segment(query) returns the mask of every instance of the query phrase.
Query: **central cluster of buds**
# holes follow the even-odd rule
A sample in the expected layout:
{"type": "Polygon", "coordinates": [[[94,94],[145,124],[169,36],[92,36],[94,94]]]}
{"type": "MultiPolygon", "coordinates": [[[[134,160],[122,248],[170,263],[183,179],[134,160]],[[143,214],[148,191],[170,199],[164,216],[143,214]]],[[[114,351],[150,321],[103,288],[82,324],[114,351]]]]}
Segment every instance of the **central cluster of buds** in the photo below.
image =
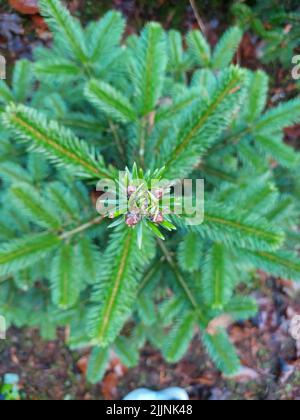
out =
{"type": "Polygon", "coordinates": [[[160,232],[160,227],[168,231],[177,230],[168,217],[172,212],[170,206],[170,201],[172,201],[171,192],[172,184],[166,180],[162,181],[163,169],[145,173],[134,164],[131,172],[127,167],[125,172],[119,173],[119,179],[114,181],[108,180],[101,181],[97,186],[98,191],[102,193],[97,202],[97,211],[104,216],[114,220],[110,227],[111,228],[124,224],[132,229],[137,228],[138,232],[138,240],[139,246],[141,246],[143,233],[143,227],[146,227],[162,240],[165,236],[160,232]]]}
{"type": "Polygon", "coordinates": [[[125,217],[126,224],[130,227],[134,227],[144,219],[147,219],[156,224],[160,224],[164,222],[164,216],[160,204],[164,194],[164,190],[161,188],[151,191],[146,188],[144,184],[139,187],[129,185],[127,189],[128,205],[128,211],[125,217]]]}

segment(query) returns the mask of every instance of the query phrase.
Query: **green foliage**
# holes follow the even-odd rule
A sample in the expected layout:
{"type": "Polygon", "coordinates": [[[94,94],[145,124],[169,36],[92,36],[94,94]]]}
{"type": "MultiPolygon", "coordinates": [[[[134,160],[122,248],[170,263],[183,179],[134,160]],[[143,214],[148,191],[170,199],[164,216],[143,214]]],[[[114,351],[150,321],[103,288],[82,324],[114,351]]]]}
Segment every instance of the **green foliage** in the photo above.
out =
{"type": "Polygon", "coordinates": [[[259,1],[255,1],[252,8],[243,2],[234,2],[231,11],[237,22],[243,29],[250,30],[265,41],[261,53],[261,57],[264,62],[280,61],[285,67],[290,67],[294,51],[299,46],[300,40],[300,32],[299,28],[300,16],[299,3],[296,1],[282,2],[278,0],[264,0],[263,2],[259,1]]]}
{"type": "Polygon", "coordinates": [[[59,245],[60,239],[56,236],[49,234],[39,234],[35,235],[28,235],[20,239],[16,239],[7,243],[2,243],[0,250],[0,271],[1,275],[7,275],[12,274],[33,265],[59,245]]]}
{"type": "Polygon", "coordinates": [[[260,115],[264,110],[266,106],[267,102],[268,88],[268,78],[266,74],[262,71],[255,72],[248,72],[249,84],[249,94],[247,97],[247,103],[244,110],[244,119],[249,123],[253,123],[260,115]]]}
{"type": "Polygon", "coordinates": [[[125,22],[121,14],[115,11],[111,11],[106,14],[99,22],[91,22],[87,28],[85,36],[89,51],[89,55],[92,63],[109,60],[111,58],[109,56],[114,49],[119,46],[125,27],[125,22]]]}
{"type": "Polygon", "coordinates": [[[109,353],[108,349],[98,348],[100,347],[94,347],[91,354],[89,361],[87,373],[87,378],[90,383],[95,384],[101,381],[106,371],[107,365],[109,361],[109,353]]]}
{"type": "Polygon", "coordinates": [[[174,363],[178,361],[183,357],[187,350],[194,335],[195,323],[197,317],[192,313],[187,313],[179,320],[175,321],[172,331],[169,334],[165,340],[163,353],[167,361],[171,363],[174,363]]]}
{"type": "Polygon", "coordinates": [[[273,253],[260,251],[254,252],[245,250],[241,252],[241,260],[245,256],[248,263],[260,268],[271,274],[298,281],[300,277],[299,272],[300,267],[299,260],[298,256],[292,253],[286,252],[279,252],[273,253]]]}
{"type": "Polygon", "coordinates": [[[26,60],[21,60],[17,62],[13,76],[13,93],[15,98],[17,102],[22,102],[27,100],[28,93],[33,86],[32,67],[30,62],[26,60]]]}
{"type": "Polygon", "coordinates": [[[137,51],[130,51],[130,63],[132,80],[135,90],[135,94],[137,98],[137,108],[141,116],[145,116],[155,109],[158,100],[161,96],[167,62],[167,56],[165,35],[163,30],[159,24],[151,23],[146,26],[142,33],[137,46],[137,51]]]}
{"type": "Polygon", "coordinates": [[[233,271],[231,268],[230,259],[223,245],[215,243],[208,252],[203,270],[203,294],[205,303],[214,309],[223,309],[230,299],[232,294],[233,282],[231,277],[233,276],[233,271]]]}
{"type": "Polygon", "coordinates": [[[237,27],[233,27],[228,30],[223,36],[217,45],[212,58],[212,63],[213,69],[219,69],[223,68],[227,66],[231,63],[236,52],[238,48],[243,35],[242,31],[237,27]]]}
{"type": "Polygon", "coordinates": [[[224,374],[230,376],[236,374],[239,370],[240,366],[239,359],[233,346],[229,339],[228,334],[224,331],[219,331],[216,335],[211,335],[204,333],[202,338],[208,353],[212,359],[216,364],[220,370],[224,372],[224,374]]]}
{"type": "Polygon", "coordinates": [[[232,118],[240,107],[244,92],[242,87],[244,75],[242,70],[235,67],[231,67],[223,72],[219,82],[218,87],[211,101],[202,103],[197,102],[190,109],[191,116],[186,120],[179,121],[179,127],[176,134],[175,139],[173,130],[166,138],[163,153],[160,160],[161,166],[166,165],[165,177],[170,178],[182,177],[183,178],[191,173],[191,169],[199,163],[201,157],[226,129],[232,121],[232,118]]]}
{"type": "Polygon", "coordinates": [[[123,336],[116,338],[115,345],[115,350],[122,363],[127,367],[134,367],[138,364],[139,356],[137,345],[127,338],[123,336]]]}
{"type": "Polygon", "coordinates": [[[62,47],[63,48],[68,51],[72,58],[76,58],[81,62],[85,62],[87,55],[87,50],[83,31],[78,21],[71,16],[67,9],[63,6],[59,0],[40,0],[39,4],[41,12],[46,19],[47,23],[60,42],[62,47]]]}
{"type": "Polygon", "coordinates": [[[194,272],[200,269],[201,263],[201,257],[203,254],[203,242],[198,234],[194,232],[189,232],[183,239],[178,249],[178,262],[182,270],[188,272],[194,272]]]}
{"type": "Polygon", "coordinates": [[[246,320],[256,315],[258,310],[257,304],[255,300],[244,296],[240,296],[236,295],[226,306],[225,308],[225,312],[229,314],[234,320],[241,321],[246,320]]]}
{"type": "Polygon", "coordinates": [[[113,234],[104,255],[103,255],[99,269],[101,273],[101,277],[92,296],[95,306],[91,309],[90,334],[93,341],[98,343],[100,347],[105,347],[114,341],[131,311],[136,295],[138,284],[142,276],[142,270],[147,264],[149,259],[153,258],[153,244],[151,238],[144,239],[144,249],[140,252],[136,247],[136,235],[137,231],[122,227],[120,230],[113,234]]]}
{"type": "Polygon", "coordinates": [[[10,195],[12,196],[12,203],[25,215],[31,220],[42,227],[52,229],[58,229],[60,226],[60,219],[57,213],[55,208],[50,203],[45,200],[41,199],[40,193],[34,188],[30,185],[22,183],[24,184],[17,184],[12,187],[10,191],[10,195]]]}
{"type": "Polygon", "coordinates": [[[56,328],[66,326],[71,333],[68,342],[71,348],[93,347],[87,375],[94,384],[103,378],[112,348],[124,364],[131,367],[137,364],[139,352],[147,340],[156,346],[171,364],[183,357],[191,342],[200,336],[211,358],[226,375],[234,375],[240,366],[237,354],[225,330],[212,331],[211,324],[224,316],[233,320],[245,320],[254,316],[257,310],[255,299],[235,293],[239,284],[248,280],[257,268],[273,275],[295,280],[300,279],[300,265],[297,253],[300,200],[299,154],[284,142],[284,128],[300,121],[300,102],[297,98],[268,109],[268,76],[262,71],[255,72],[232,65],[242,33],[235,27],[227,31],[214,49],[199,31],[191,31],[185,39],[176,31],[165,32],[159,24],[149,23],[139,36],[135,35],[122,41],[125,24],[119,12],[109,12],[102,19],[83,28],[57,0],[40,0],[42,11],[54,33],[52,49],[36,48],[34,62],[19,61],[13,73],[12,86],[0,83],[0,177],[0,313],[6,317],[9,325],[38,327],[45,338],[54,339],[56,328]],[[189,214],[167,214],[163,199],[170,189],[173,211],[179,205],[173,193],[185,177],[205,179],[205,208],[203,224],[193,225],[189,214]],[[97,182],[103,179],[120,182],[132,207],[128,210],[121,195],[105,197],[106,189],[95,192],[97,182]],[[103,215],[97,214],[94,202],[108,204],[121,204],[117,211],[108,209],[103,215]],[[151,181],[168,179],[162,189],[152,188],[151,181]],[[134,185],[138,178],[143,180],[144,189],[134,185]],[[125,184],[118,180],[120,170],[124,174],[125,184]]]}
{"type": "Polygon", "coordinates": [[[211,47],[205,37],[200,31],[196,30],[190,32],[187,37],[188,51],[192,61],[196,65],[202,67],[208,67],[214,70],[220,70],[225,68],[232,63],[234,57],[238,49],[243,33],[239,27],[232,27],[224,33],[213,51],[212,51],[211,47]]]}
{"type": "Polygon", "coordinates": [[[199,30],[195,30],[190,32],[187,37],[187,41],[193,61],[198,65],[206,67],[210,66],[211,58],[211,48],[208,42],[199,30]]]}
{"type": "Polygon", "coordinates": [[[299,115],[300,111],[300,101],[297,97],[297,99],[289,101],[288,103],[281,104],[277,107],[270,110],[263,115],[255,125],[255,132],[259,134],[265,134],[270,133],[270,128],[272,128],[272,132],[275,133],[279,131],[288,126],[298,123],[300,119],[299,115]]]}
{"type": "Polygon", "coordinates": [[[86,94],[89,99],[93,103],[109,116],[121,122],[127,122],[134,121],[137,117],[134,109],[125,96],[121,93],[111,86],[105,83],[92,80],[88,85],[86,90],[86,94]]]}
{"type": "Polygon", "coordinates": [[[78,272],[81,269],[78,265],[76,251],[75,253],[72,244],[65,244],[60,247],[55,256],[52,265],[52,270],[50,277],[53,303],[64,310],[74,306],[79,298],[80,288],[78,272]]]}
{"type": "Polygon", "coordinates": [[[48,122],[43,115],[34,110],[19,104],[19,106],[12,105],[7,108],[3,118],[4,123],[7,127],[12,129],[17,136],[28,144],[31,149],[34,148],[59,165],[63,163],[71,169],[78,175],[86,177],[109,176],[109,172],[102,171],[101,166],[104,166],[102,157],[92,148],[75,137],[72,132],[61,127],[54,121],[48,122]]]}

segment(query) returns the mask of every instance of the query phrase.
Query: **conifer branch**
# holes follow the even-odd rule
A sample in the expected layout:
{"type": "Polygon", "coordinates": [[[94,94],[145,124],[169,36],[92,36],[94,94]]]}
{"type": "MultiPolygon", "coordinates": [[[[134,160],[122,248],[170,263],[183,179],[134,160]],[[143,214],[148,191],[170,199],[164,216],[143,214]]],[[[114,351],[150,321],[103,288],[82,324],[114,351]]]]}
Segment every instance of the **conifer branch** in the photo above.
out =
{"type": "Polygon", "coordinates": [[[174,262],[172,257],[164,243],[160,240],[158,240],[158,244],[160,248],[175,276],[180,286],[183,290],[187,298],[193,308],[198,311],[199,310],[199,306],[187,284],[185,280],[181,274],[175,262],[174,262]]]}
{"type": "Polygon", "coordinates": [[[163,257],[154,264],[149,267],[148,271],[145,272],[143,280],[139,287],[139,293],[140,293],[144,290],[147,285],[151,280],[156,273],[158,272],[159,268],[161,268],[162,264],[165,260],[165,257],[163,257]]]}
{"type": "Polygon", "coordinates": [[[225,331],[221,330],[215,335],[210,335],[206,333],[202,333],[202,339],[207,350],[209,354],[212,359],[216,364],[221,371],[230,376],[235,374],[239,372],[240,366],[240,362],[235,349],[233,345],[230,341],[228,335],[225,331]]]}
{"type": "Polygon", "coordinates": [[[94,347],[90,356],[87,373],[87,378],[90,383],[95,384],[99,383],[103,378],[109,362],[109,357],[110,353],[108,348],[105,349],[97,347],[94,347]]]}
{"type": "Polygon", "coordinates": [[[163,349],[163,353],[166,359],[170,363],[175,363],[179,361],[184,355],[187,351],[192,340],[195,334],[195,327],[197,319],[194,313],[187,312],[184,316],[180,317],[180,319],[176,321],[171,333],[167,336],[165,340],[163,349]]]}
{"type": "Polygon", "coordinates": [[[167,62],[166,43],[165,35],[160,25],[156,23],[149,23],[142,33],[139,42],[138,51],[135,52],[135,57],[132,56],[133,82],[136,87],[137,93],[138,108],[141,116],[145,116],[155,109],[158,100],[161,94],[164,80],[167,62]]]}
{"type": "Polygon", "coordinates": [[[112,235],[109,245],[102,259],[102,263],[99,269],[101,272],[101,277],[93,295],[94,306],[90,313],[90,334],[92,338],[99,346],[104,347],[113,342],[132,310],[132,306],[137,292],[137,287],[144,269],[145,262],[152,258],[154,252],[152,239],[144,231],[144,244],[142,252],[136,248],[136,231],[126,227],[122,227],[116,233],[112,235]]]}
{"type": "Polygon", "coordinates": [[[223,245],[215,243],[208,252],[205,261],[203,269],[203,276],[202,281],[203,293],[206,304],[214,309],[223,309],[224,305],[229,302],[233,291],[232,272],[232,268],[230,265],[229,258],[223,245]]]}
{"type": "Polygon", "coordinates": [[[207,107],[199,107],[198,103],[193,113],[191,123],[187,125],[186,122],[177,135],[177,143],[171,152],[165,164],[165,176],[171,178],[173,177],[184,176],[192,171],[193,166],[199,162],[200,157],[215,141],[218,137],[229,124],[232,117],[238,108],[243,97],[243,88],[244,74],[239,68],[231,67],[224,75],[219,89],[212,100],[207,107]],[[179,170],[182,165],[182,171],[179,170]]]}
{"type": "Polygon", "coordinates": [[[15,100],[14,96],[10,89],[7,85],[3,80],[0,80],[0,103],[2,103],[6,104],[11,102],[15,100]]]}
{"type": "Polygon", "coordinates": [[[205,205],[205,211],[203,224],[196,226],[186,224],[185,218],[174,217],[174,222],[181,227],[197,233],[203,238],[218,242],[221,242],[227,245],[243,247],[258,250],[272,250],[277,249],[283,244],[285,237],[284,233],[279,229],[275,228],[266,219],[250,216],[246,211],[239,211],[228,206],[227,208],[217,203],[206,200],[205,205]]]}
{"type": "Polygon", "coordinates": [[[24,141],[29,147],[47,155],[53,162],[59,165],[63,164],[79,175],[79,176],[97,178],[112,178],[112,176],[105,167],[103,159],[93,148],[88,147],[88,145],[75,137],[72,132],[61,127],[57,123],[53,121],[48,122],[43,115],[34,110],[21,105],[17,106],[11,104],[3,115],[4,124],[16,134],[20,140],[24,141]]]}
{"type": "Polygon", "coordinates": [[[20,239],[16,239],[7,243],[1,244],[0,249],[0,275],[5,275],[12,274],[31,266],[57,247],[61,243],[61,239],[58,236],[50,234],[37,234],[33,235],[27,235],[20,239]]]}
{"type": "Polygon", "coordinates": [[[212,59],[212,65],[213,69],[221,69],[231,64],[234,57],[240,44],[243,34],[242,30],[238,27],[233,27],[228,29],[219,41],[214,51],[212,59]]]}
{"type": "Polygon", "coordinates": [[[89,60],[93,63],[104,61],[108,59],[109,54],[113,53],[114,49],[120,44],[126,23],[121,13],[114,10],[106,13],[100,21],[90,23],[86,31],[86,42],[89,52],[89,60]]]}
{"type": "Polygon", "coordinates": [[[134,109],[126,97],[112,86],[107,84],[103,82],[99,82],[95,80],[91,80],[88,84],[86,88],[86,95],[89,100],[103,111],[107,113],[110,117],[114,117],[115,119],[125,123],[128,122],[135,121],[137,117],[134,109]]]}
{"type": "Polygon", "coordinates": [[[39,0],[39,5],[42,13],[51,29],[56,33],[60,35],[62,41],[73,55],[82,63],[86,63],[87,59],[87,52],[84,35],[80,24],[72,17],[67,9],[61,4],[59,0],[39,0]]]}
{"type": "Polygon", "coordinates": [[[65,310],[75,305],[79,299],[80,289],[80,280],[82,280],[79,275],[77,257],[72,245],[68,243],[63,243],[61,247],[57,251],[52,263],[52,268],[50,277],[52,292],[52,299],[54,304],[65,310]]]}
{"type": "MultiPolygon", "coordinates": [[[[230,212],[220,207],[214,211],[212,206],[205,211],[205,221],[203,225],[203,235],[209,235],[212,239],[215,230],[215,240],[218,236],[217,230],[221,234],[222,230],[224,233],[224,239],[236,244],[239,243],[249,244],[252,248],[264,248],[268,249],[277,248],[281,246],[284,240],[284,234],[278,229],[274,228],[263,220],[251,220],[251,217],[239,217],[238,212],[234,217],[230,216],[230,212]],[[232,235],[232,238],[230,233],[237,236],[235,240],[232,235]]],[[[201,235],[201,226],[198,230],[201,235]]]]}
{"type": "Polygon", "coordinates": [[[298,256],[291,252],[285,251],[270,252],[264,251],[256,251],[244,250],[240,252],[240,258],[244,259],[249,262],[255,266],[260,268],[265,271],[275,276],[279,276],[293,280],[298,281],[300,280],[300,261],[298,256]]]}
{"type": "Polygon", "coordinates": [[[104,219],[104,217],[102,216],[100,216],[93,219],[88,222],[83,224],[72,230],[67,232],[65,232],[61,235],[60,236],[61,240],[65,240],[66,241],[68,240],[75,235],[76,235],[85,231],[95,226],[100,224],[104,219]]]}

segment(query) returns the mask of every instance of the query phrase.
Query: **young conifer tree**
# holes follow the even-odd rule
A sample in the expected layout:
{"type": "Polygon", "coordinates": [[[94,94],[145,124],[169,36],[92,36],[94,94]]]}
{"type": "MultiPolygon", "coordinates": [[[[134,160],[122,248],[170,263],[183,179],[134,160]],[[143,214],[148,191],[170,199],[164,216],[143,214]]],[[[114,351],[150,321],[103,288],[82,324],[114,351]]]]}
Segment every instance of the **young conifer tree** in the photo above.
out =
{"type": "Polygon", "coordinates": [[[93,346],[88,369],[88,379],[93,382],[101,380],[109,360],[110,349],[114,349],[124,364],[131,367],[137,364],[140,350],[148,340],[161,351],[168,362],[174,363],[183,357],[193,339],[199,336],[216,366],[229,376],[239,371],[239,358],[220,319],[247,320],[257,313],[256,299],[236,293],[238,284],[251,281],[257,269],[296,281],[300,279],[300,261],[295,251],[298,238],[300,185],[297,175],[300,155],[284,143],[284,128],[300,121],[300,99],[295,99],[271,108],[267,106],[268,76],[262,71],[252,72],[231,64],[243,33],[235,27],[226,31],[214,51],[200,31],[191,31],[184,39],[178,31],[165,32],[158,23],[148,23],[141,34],[124,38],[125,21],[117,11],[108,12],[102,19],[83,28],[58,0],[39,0],[41,10],[54,36],[52,49],[36,48],[33,63],[22,59],[16,64],[11,84],[0,83],[0,110],[1,114],[0,143],[1,206],[0,215],[0,312],[13,326],[38,326],[44,339],[54,339],[57,326],[68,326],[71,330],[68,343],[72,349],[93,346]],[[151,179],[205,179],[205,211],[203,224],[191,225],[188,215],[166,215],[160,200],[165,191],[148,191],[151,179]],[[95,189],[99,179],[118,180],[120,170],[126,173],[126,194],[135,209],[129,213],[121,206],[119,212],[104,217],[96,212],[95,189]],[[133,185],[136,178],[142,178],[147,188],[143,193],[133,185]]]}

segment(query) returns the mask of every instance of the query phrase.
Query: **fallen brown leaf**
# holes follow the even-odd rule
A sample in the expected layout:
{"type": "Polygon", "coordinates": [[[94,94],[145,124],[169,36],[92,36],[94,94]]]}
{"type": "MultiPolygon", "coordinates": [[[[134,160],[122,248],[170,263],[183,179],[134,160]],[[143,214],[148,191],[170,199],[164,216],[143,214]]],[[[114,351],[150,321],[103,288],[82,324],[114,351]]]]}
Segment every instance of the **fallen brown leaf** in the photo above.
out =
{"type": "Polygon", "coordinates": [[[234,381],[242,383],[250,381],[248,380],[254,381],[259,379],[260,378],[260,374],[256,371],[250,368],[249,368],[242,366],[238,373],[235,375],[234,376],[234,381]]]}
{"type": "Polygon", "coordinates": [[[207,330],[208,334],[212,335],[216,335],[218,332],[219,328],[224,328],[226,329],[231,326],[234,321],[233,320],[229,315],[225,315],[225,314],[218,317],[216,318],[210,322],[207,328],[207,330]]]}
{"type": "Polygon", "coordinates": [[[39,13],[39,9],[37,0],[9,0],[9,3],[11,7],[20,13],[25,14],[37,14],[39,13]]]}
{"type": "Polygon", "coordinates": [[[79,359],[77,363],[77,367],[82,374],[85,375],[86,375],[88,363],[88,356],[83,356],[83,357],[79,359]]]}
{"type": "Polygon", "coordinates": [[[107,374],[103,381],[101,385],[101,389],[105,400],[113,400],[116,398],[117,392],[117,387],[119,380],[118,375],[114,372],[112,372],[107,374]]]}

